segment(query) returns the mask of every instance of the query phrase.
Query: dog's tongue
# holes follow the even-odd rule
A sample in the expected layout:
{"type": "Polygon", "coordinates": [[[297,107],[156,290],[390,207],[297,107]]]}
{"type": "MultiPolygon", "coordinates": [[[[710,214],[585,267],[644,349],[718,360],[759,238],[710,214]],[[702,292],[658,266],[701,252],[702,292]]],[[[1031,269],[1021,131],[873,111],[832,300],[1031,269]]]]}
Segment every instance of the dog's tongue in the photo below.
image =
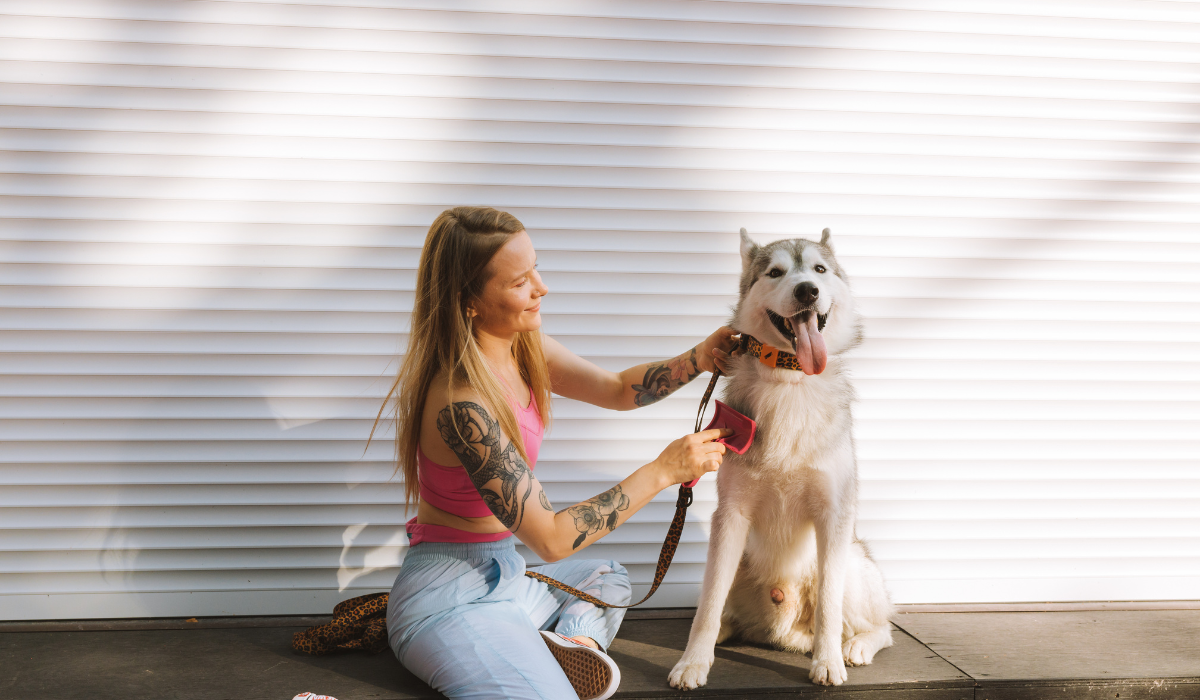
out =
{"type": "Polygon", "coordinates": [[[817,314],[810,311],[793,317],[792,324],[795,334],[794,349],[803,371],[806,375],[819,374],[825,369],[827,361],[827,352],[823,338],[817,327],[817,314]]]}

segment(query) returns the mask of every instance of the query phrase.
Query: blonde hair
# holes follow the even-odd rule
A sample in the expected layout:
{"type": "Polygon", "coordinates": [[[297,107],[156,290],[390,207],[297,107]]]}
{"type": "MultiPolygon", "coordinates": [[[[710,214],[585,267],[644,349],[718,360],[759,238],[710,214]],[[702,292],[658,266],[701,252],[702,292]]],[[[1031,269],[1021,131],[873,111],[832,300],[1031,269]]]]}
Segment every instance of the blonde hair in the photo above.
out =
{"type": "MultiPolygon", "coordinates": [[[[395,403],[397,471],[404,472],[406,505],[419,502],[419,481],[417,458],[423,412],[432,381],[442,372],[447,376],[449,402],[453,402],[454,387],[469,387],[477,393],[526,463],[528,459],[512,401],[524,403],[524,397],[508,397],[480,350],[466,307],[480,297],[489,279],[484,270],[496,252],[516,234],[524,230],[523,224],[510,214],[486,207],[456,207],[442,212],[430,226],[419,263],[407,351],[396,378],[375,421],[376,427],[390,401],[395,403]]],[[[550,380],[540,331],[518,332],[512,350],[520,375],[529,386],[544,425],[550,423],[550,380]]]]}

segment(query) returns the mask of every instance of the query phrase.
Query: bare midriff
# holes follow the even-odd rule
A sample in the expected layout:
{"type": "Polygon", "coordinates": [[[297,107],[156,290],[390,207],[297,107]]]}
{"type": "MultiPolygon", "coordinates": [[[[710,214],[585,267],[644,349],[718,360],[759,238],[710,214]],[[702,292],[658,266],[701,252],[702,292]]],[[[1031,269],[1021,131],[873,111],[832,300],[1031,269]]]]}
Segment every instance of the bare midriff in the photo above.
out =
{"type": "Polygon", "coordinates": [[[464,517],[451,514],[436,507],[422,500],[418,505],[416,523],[445,526],[468,532],[480,534],[492,534],[507,531],[506,527],[493,515],[482,517],[464,517]]]}

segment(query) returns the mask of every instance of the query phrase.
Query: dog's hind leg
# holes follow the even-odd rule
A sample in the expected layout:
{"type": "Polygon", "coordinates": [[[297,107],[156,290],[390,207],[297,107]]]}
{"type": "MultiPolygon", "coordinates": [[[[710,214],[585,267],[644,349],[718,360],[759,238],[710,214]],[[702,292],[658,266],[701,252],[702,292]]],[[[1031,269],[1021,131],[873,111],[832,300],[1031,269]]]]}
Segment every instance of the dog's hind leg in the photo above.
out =
{"type": "Polygon", "coordinates": [[[726,615],[723,614],[721,620],[719,632],[715,644],[721,644],[730,639],[734,636],[736,629],[733,624],[733,620],[726,615]]]}
{"type": "Polygon", "coordinates": [[[668,680],[671,686],[678,689],[692,689],[705,685],[710,667],[714,660],[714,649],[721,627],[721,618],[729,591],[746,545],[750,522],[729,500],[720,502],[712,520],[706,567],[698,609],[691,628],[688,644],[682,657],[670,672],[668,680]]]}
{"type": "Polygon", "coordinates": [[[842,646],[842,652],[845,663],[852,666],[866,665],[871,663],[875,654],[881,649],[891,646],[893,642],[890,623],[882,627],[869,631],[857,634],[844,642],[842,646]]]}
{"type": "Polygon", "coordinates": [[[895,611],[887,591],[882,575],[863,542],[856,540],[853,544],[848,568],[843,612],[845,624],[842,647],[843,659],[849,665],[857,666],[871,663],[875,654],[881,649],[893,645],[890,620],[895,611]]]}

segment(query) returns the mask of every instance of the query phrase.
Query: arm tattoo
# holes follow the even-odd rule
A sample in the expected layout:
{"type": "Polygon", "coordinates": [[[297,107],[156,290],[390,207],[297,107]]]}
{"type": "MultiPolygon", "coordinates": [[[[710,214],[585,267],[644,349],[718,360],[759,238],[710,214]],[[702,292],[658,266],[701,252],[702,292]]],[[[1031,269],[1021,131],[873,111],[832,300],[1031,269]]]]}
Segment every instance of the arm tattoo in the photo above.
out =
{"type": "Polygon", "coordinates": [[[541,505],[546,511],[553,512],[552,506],[544,490],[539,492],[539,500],[541,505]]]}
{"type": "Polygon", "coordinates": [[[589,500],[565,510],[572,516],[577,530],[581,533],[572,546],[576,550],[588,537],[606,527],[610,532],[616,529],[619,511],[626,511],[631,503],[618,484],[611,489],[589,500]]]}
{"type": "Polygon", "coordinates": [[[649,364],[641,384],[631,385],[635,393],[634,401],[637,406],[642,407],[655,403],[691,381],[702,372],[697,365],[696,348],[693,348],[690,352],[663,363],[653,363],[649,364]]]}
{"type": "Polygon", "coordinates": [[[458,456],[473,483],[493,514],[510,530],[519,528],[523,520],[526,501],[532,493],[534,478],[510,439],[507,445],[501,448],[501,430],[498,423],[478,404],[471,402],[456,402],[440,411],[437,424],[442,439],[458,456]],[[498,482],[499,492],[488,486],[493,482],[498,482]]]}

